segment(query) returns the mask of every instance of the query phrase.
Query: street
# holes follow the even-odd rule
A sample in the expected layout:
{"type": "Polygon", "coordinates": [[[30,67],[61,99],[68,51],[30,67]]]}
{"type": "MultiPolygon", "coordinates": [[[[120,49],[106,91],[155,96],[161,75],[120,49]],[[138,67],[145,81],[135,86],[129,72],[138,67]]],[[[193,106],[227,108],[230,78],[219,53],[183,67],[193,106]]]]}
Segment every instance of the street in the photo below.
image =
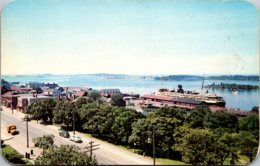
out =
{"type": "MultiPolygon", "coordinates": [[[[89,146],[89,141],[94,141],[94,144],[99,144],[99,149],[93,152],[97,159],[99,164],[106,165],[115,165],[119,164],[130,165],[152,165],[153,163],[152,158],[142,156],[120,148],[114,145],[98,139],[92,137],[88,137],[86,134],[80,133],[76,131],[76,135],[80,136],[83,142],[84,143],[75,143],[71,141],[67,138],[60,137],[58,131],[59,127],[52,125],[43,125],[38,123],[34,120],[28,122],[29,134],[29,148],[27,148],[26,131],[26,122],[22,120],[24,114],[15,110],[13,112],[9,109],[3,106],[3,111],[1,111],[1,137],[5,142],[5,143],[10,145],[23,155],[27,152],[30,152],[32,148],[35,154],[30,157],[34,159],[40,154],[42,150],[33,146],[32,138],[37,137],[43,136],[45,134],[50,134],[54,135],[54,144],[58,146],[62,144],[73,144],[78,146],[83,147],[89,146]],[[8,134],[6,130],[6,126],[11,124],[15,124],[19,133],[18,135],[14,135],[8,134]]],[[[70,135],[73,135],[73,132],[70,132],[70,135]]]]}

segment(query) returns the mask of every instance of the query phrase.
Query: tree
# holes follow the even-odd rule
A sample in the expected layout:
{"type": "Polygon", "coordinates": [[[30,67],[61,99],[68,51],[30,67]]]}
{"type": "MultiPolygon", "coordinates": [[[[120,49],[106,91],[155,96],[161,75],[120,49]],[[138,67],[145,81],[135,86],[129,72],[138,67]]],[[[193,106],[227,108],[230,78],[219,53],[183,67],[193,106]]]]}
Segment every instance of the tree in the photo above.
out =
{"type": "Polygon", "coordinates": [[[189,124],[190,127],[195,128],[203,128],[204,126],[203,121],[204,123],[204,119],[207,114],[211,113],[208,107],[204,107],[200,106],[194,109],[189,113],[187,114],[185,119],[185,123],[189,124]]]}
{"type": "Polygon", "coordinates": [[[52,147],[53,147],[54,143],[54,136],[52,135],[44,135],[41,137],[32,138],[34,139],[32,140],[36,148],[37,147],[42,148],[44,150],[46,150],[52,147]]]}
{"type": "Polygon", "coordinates": [[[214,138],[213,134],[209,130],[201,129],[193,129],[183,126],[177,129],[175,134],[174,135],[175,141],[176,141],[173,147],[173,149],[178,151],[182,154],[182,158],[186,163],[197,164],[207,165],[208,164],[213,164],[217,165],[222,164],[221,156],[220,156],[215,152],[218,148],[214,140],[214,138]]]}
{"type": "Polygon", "coordinates": [[[114,106],[125,107],[126,104],[124,100],[123,99],[123,95],[119,94],[116,94],[112,96],[111,100],[111,104],[114,106]]]}
{"type": "Polygon", "coordinates": [[[129,138],[129,142],[133,145],[133,144],[137,147],[143,149],[143,150],[146,154],[151,155],[152,149],[153,131],[153,127],[155,127],[155,131],[156,147],[157,156],[163,156],[167,155],[169,158],[170,152],[174,142],[173,135],[175,127],[179,126],[180,125],[180,121],[175,118],[171,117],[157,116],[159,115],[153,112],[152,112],[148,114],[147,118],[142,119],[138,119],[138,121],[134,123],[133,124],[132,129],[132,133],[129,138]]]}
{"type": "Polygon", "coordinates": [[[259,139],[259,116],[257,115],[251,114],[253,115],[249,115],[240,119],[239,122],[239,129],[242,131],[248,131],[254,135],[258,137],[256,138],[259,139]]]}
{"type": "Polygon", "coordinates": [[[73,119],[73,111],[75,114],[75,121],[79,121],[79,116],[75,110],[75,106],[73,102],[69,101],[59,101],[54,109],[53,114],[54,114],[54,118],[53,119],[54,123],[59,124],[65,124],[68,128],[71,124],[72,127],[73,119]]]}
{"type": "Polygon", "coordinates": [[[98,165],[97,160],[94,158],[92,158],[86,154],[82,152],[80,148],[74,145],[61,145],[60,147],[56,148],[51,148],[46,151],[35,159],[35,165],[98,165]]]}
{"type": "Polygon", "coordinates": [[[76,110],[78,110],[85,104],[91,103],[91,100],[89,98],[83,97],[79,97],[81,98],[76,99],[76,103],[75,104],[76,110]]]}
{"type": "Polygon", "coordinates": [[[53,117],[53,109],[54,109],[56,105],[56,101],[53,99],[45,99],[47,100],[39,101],[28,106],[26,113],[33,115],[33,117],[37,119],[41,119],[45,122],[47,122],[49,120],[50,123],[52,123],[53,117]]]}
{"type": "Polygon", "coordinates": [[[93,101],[95,101],[99,100],[100,96],[101,97],[98,91],[93,90],[88,93],[88,97],[93,101]]]}
{"type": "Polygon", "coordinates": [[[132,126],[131,128],[132,123],[136,122],[139,118],[143,117],[142,114],[138,113],[135,111],[130,109],[117,107],[115,107],[112,109],[114,116],[114,117],[112,120],[112,125],[111,129],[113,133],[114,137],[114,140],[118,143],[128,144],[128,137],[131,135],[132,131],[132,126]]]}
{"type": "Polygon", "coordinates": [[[214,113],[211,112],[206,115],[204,121],[204,127],[207,128],[215,129],[218,128],[226,128],[234,130],[232,131],[237,131],[238,129],[238,119],[236,115],[229,113],[224,112],[214,113]]]}
{"type": "Polygon", "coordinates": [[[106,137],[111,136],[111,129],[113,122],[114,116],[112,111],[112,107],[107,105],[94,103],[84,104],[83,106],[79,111],[79,115],[82,122],[82,128],[91,133],[92,134],[96,134],[94,135],[99,136],[106,137]]]}
{"type": "Polygon", "coordinates": [[[237,143],[239,139],[239,135],[236,133],[222,133],[222,135],[221,136],[217,135],[218,136],[214,135],[214,137],[216,141],[217,147],[216,152],[220,157],[222,165],[226,159],[227,157],[231,158],[230,164],[235,164],[235,161],[238,161],[238,157],[237,152],[238,154],[238,148],[237,143]]]}
{"type": "Polygon", "coordinates": [[[54,117],[53,112],[53,111],[57,103],[56,100],[52,99],[45,99],[47,100],[43,100],[42,103],[42,110],[49,119],[49,120],[52,125],[53,115],[54,117]]]}
{"type": "Polygon", "coordinates": [[[252,135],[251,133],[246,131],[243,131],[239,133],[239,139],[238,146],[241,153],[242,154],[243,154],[249,157],[251,163],[253,161],[256,156],[256,152],[258,147],[258,139],[257,141],[256,136],[252,135]]]}

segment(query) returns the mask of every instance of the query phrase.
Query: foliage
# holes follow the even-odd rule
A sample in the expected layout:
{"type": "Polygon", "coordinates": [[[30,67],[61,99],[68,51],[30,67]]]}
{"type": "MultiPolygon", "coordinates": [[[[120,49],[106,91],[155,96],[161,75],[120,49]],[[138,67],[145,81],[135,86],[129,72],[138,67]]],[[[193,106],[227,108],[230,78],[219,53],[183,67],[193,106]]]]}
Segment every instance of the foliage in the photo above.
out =
{"type": "Polygon", "coordinates": [[[124,107],[126,104],[124,100],[123,99],[123,95],[120,94],[116,94],[112,96],[111,100],[111,104],[114,106],[124,107]]]}
{"type": "Polygon", "coordinates": [[[65,124],[68,128],[68,126],[72,126],[73,122],[73,112],[75,116],[75,121],[79,121],[79,116],[76,110],[74,103],[70,101],[66,101],[62,100],[64,101],[59,101],[54,109],[53,114],[54,114],[54,118],[53,119],[54,123],[59,124],[65,124]]]}
{"type": "Polygon", "coordinates": [[[234,129],[235,132],[238,128],[238,118],[234,114],[222,112],[216,113],[215,113],[210,112],[206,114],[204,121],[204,127],[206,128],[210,128],[214,129],[219,128],[225,128],[234,129]]]}
{"type": "Polygon", "coordinates": [[[35,163],[37,165],[96,165],[98,164],[95,158],[91,159],[88,155],[82,152],[81,152],[80,148],[74,145],[61,145],[60,147],[56,148],[51,148],[46,151],[40,156],[36,158],[35,163]]]}
{"type": "Polygon", "coordinates": [[[259,138],[259,115],[252,114],[250,115],[249,115],[240,119],[239,122],[239,127],[241,131],[248,131],[252,133],[253,135],[257,136],[257,141],[259,138]]]}
{"type": "Polygon", "coordinates": [[[245,131],[243,131],[239,133],[239,141],[238,146],[241,153],[242,154],[243,154],[249,157],[250,162],[252,162],[256,156],[259,142],[258,141],[256,138],[257,137],[251,134],[252,133],[245,131]]]}
{"type": "Polygon", "coordinates": [[[34,139],[32,140],[35,146],[36,147],[37,147],[41,148],[45,150],[50,148],[53,147],[54,143],[54,136],[52,135],[44,135],[41,137],[32,138],[34,139]]]}
{"type": "Polygon", "coordinates": [[[213,84],[215,83],[205,86],[205,88],[220,89],[235,90],[246,90],[259,89],[259,86],[254,85],[250,85],[238,84],[233,83],[231,84],[227,83],[213,84]]]}
{"type": "Polygon", "coordinates": [[[204,126],[204,120],[206,115],[210,113],[209,108],[207,107],[200,106],[194,109],[190,112],[187,115],[185,119],[185,123],[189,125],[190,127],[195,128],[203,128],[204,126]]]}
{"type": "Polygon", "coordinates": [[[53,117],[53,110],[56,105],[56,101],[53,99],[46,99],[32,104],[27,107],[26,113],[30,114],[38,120],[38,119],[42,119],[45,123],[46,122],[49,120],[50,123],[52,123],[53,117]]]}
{"type": "Polygon", "coordinates": [[[77,112],[79,112],[80,120],[85,123],[82,124],[82,128],[91,133],[99,137],[102,137],[107,139],[112,142],[117,143],[127,144],[128,142],[128,138],[131,134],[132,130],[131,126],[133,122],[135,122],[138,118],[142,117],[142,115],[130,109],[109,106],[109,105],[93,103],[89,103],[89,104],[82,105],[84,106],[77,112]]]}
{"type": "Polygon", "coordinates": [[[95,101],[99,100],[100,96],[101,97],[98,91],[93,90],[89,92],[88,95],[89,99],[93,100],[91,101],[95,101]]]}
{"type": "Polygon", "coordinates": [[[144,116],[141,115],[143,114],[138,113],[131,109],[122,108],[114,107],[114,109],[113,109],[115,117],[112,124],[111,130],[115,138],[115,142],[118,143],[127,144],[128,142],[128,137],[131,135],[132,131],[131,125],[138,119],[144,116]]]}
{"type": "Polygon", "coordinates": [[[165,154],[169,154],[172,145],[174,140],[173,138],[173,134],[175,127],[180,125],[180,121],[173,117],[168,117],[167,113],[160,116],[158,116],[158,112],[155,113],[149,113],[147,118],[143,119],[139,119],[138,121],[133,124],[133,131],[130,137],[129,138],[129,142],[133,144],[138,148],[142,148],[145,153],[149,155],[151,153],[153,134],[153,126],[155,129],[156,149],[158,156],[165,154]]]}
{"type": "Polygon", "coordinates": [[[76,110],[77,110],[81,108],[83,108],[81,107],[85,104],[91,103],[91,100],[88,98],[84,97],[80,97],[78,98],[77,99],[75,104],[76,110]]]}
{"type": "Polygon", "coordinates": [[[24,157],[9,145],[2,145],[2,156],[7,160],[12,163],[17,164],[25,164],[25,161],[21,159],[24,157]]]}
{"type": "Polygon", "coordinates": [[[82,127],[84,129],[89,132],[98,136],[102,136],[105,137],[111,134],[112,121],[113,117],[112,113],[111,112],[111,107],[107,105],[99,104],[95,103],[91,103],[83,106],[79,111],[80,120],[83,122],[82,127]]]}
{"type": "Polygon", "coordinates": [[[174,135],[176,142],[176,144],[174,144],[173,149],[181,152],[183,161],[187,162],[185,163],[198,164],[206,165],[209,164],[222,164],[222,162],[220,156],[216,153],[215,153],[217,149],[216,143],[215,143],[213,134],[209,130],[201,129],[193,129],[186,127],[179,127],[174,135]]]}

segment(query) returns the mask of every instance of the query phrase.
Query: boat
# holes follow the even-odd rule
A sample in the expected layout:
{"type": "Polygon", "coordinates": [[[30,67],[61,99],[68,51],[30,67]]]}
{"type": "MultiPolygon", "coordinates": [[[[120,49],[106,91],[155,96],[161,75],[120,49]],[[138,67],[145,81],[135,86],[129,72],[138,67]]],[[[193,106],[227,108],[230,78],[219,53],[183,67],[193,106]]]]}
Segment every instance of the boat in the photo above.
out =
{"type": "Polygon", "coordinates": [[[201,101],[210,106],[214,106],[225,107],[226,102],[223,97],[219,96],[215,94],[207,94],[209,93],[204,94],[193,91],[185,91],[183,90],[181,85],[178,85],[178,87],[177,91],[173,90],[171,90],[164,88],[159,89],[159,91],[154,93],[156,94],[154,95],[163,96],[167,96],[175,98],[173,99],[183,98],[190,99],[198,101],[201,101]]]}

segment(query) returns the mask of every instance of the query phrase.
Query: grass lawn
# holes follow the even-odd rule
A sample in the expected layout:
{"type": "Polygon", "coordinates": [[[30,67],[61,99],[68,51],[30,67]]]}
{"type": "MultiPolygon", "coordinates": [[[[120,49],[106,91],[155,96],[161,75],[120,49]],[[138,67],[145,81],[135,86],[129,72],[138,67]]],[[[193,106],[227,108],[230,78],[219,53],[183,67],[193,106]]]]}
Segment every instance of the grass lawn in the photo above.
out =
{"type": "MultiPolygon", "coordinates": [[[[247,156],[243,155],[238,155],[239,159],[238,161],[235,161],[235,164],[240,165],[245,165],[245,164],[249,163],[249,158],[247,156]]],[[[224,162],[224,165],[229,165],[230,163],[231,158],[227,158],[224,162]]]]}
{"type": "Polygon", "coordinates": [[[12,163],[19,164],[33,165],[29,160],[25,160],[21,159],[23,158],[23,155],[22,155],[9,145],[2,145],[2,154],[5,159],[12,163]]]}
{"type": "Polygon", "coordinates": [[[187,165],[185,163],[181,161],[168,159],[162,158],[156,158],[156,162],[157,162],[163,165],[187,165]]]}

